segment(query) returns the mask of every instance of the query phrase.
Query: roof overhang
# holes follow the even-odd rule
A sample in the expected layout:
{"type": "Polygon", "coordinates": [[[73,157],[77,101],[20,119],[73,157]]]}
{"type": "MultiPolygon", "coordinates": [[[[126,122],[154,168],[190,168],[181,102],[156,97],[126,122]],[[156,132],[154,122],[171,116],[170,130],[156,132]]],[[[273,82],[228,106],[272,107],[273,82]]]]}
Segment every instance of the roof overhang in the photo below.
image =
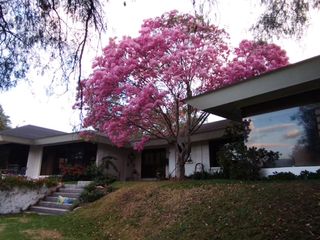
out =
{"type": "Polygon", "coordinates": [[[320,56],[318,56],[262,75],[257,77],[242,81],[236,84],[222,88],[212,92],[207,93],[188,99],[187,103],[198,109],[229,119],[238,121],[245,117],[291,106],[297,106],[303,104],[320,101],[320,56]]]}
{"type": "Polygon", "coordinates": [[[33,143],[33,141],[32,140],[18,137],[4,135],[0,135],[0,144],[13,143],[28,145],[32,145],[33,143]]]}
{"type": "MultiPolygon", "coordinates": [[[[42,146],[51,145],[56,145],[72,143],[73,143],[85,141],[87,140],[83,138],[78,134],[80,133],[67,133],[69,134],[64,134],[56,136],[42,138],[36,139],[30,139],[17,137],[6,135],[0,135],[0,144],[13,143],[28,145],[38,145],[42,146]]],[[[112,144],[110,140],[104,136],[98,134],[94,134],[93,138],[88,140],[95,143],[102,143],[111,145],[112,144]]]]}

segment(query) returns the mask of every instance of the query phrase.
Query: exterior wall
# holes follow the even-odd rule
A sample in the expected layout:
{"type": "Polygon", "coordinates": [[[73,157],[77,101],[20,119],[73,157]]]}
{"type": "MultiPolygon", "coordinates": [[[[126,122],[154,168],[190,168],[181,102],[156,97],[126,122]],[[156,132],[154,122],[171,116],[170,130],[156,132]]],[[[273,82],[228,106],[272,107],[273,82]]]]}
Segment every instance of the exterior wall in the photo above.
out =
{"type": "MultiPolygon", "coordinates": [[[[209,148],[209,144],[206,140],[206,142],[199,142],[192,144],[191,153],[191,159],[190,163],[186,163],[185,166],[185,172],[186,176],[193,174],[196,170],[200,170],[199,168],[195,169],[197,164],[200,163],[203,165],[205,171],[210,171],[210,159],[209,148]]],[[[176,163],[176,152],[174,147],[171,147],[167,150],[169,150],[168,154],[169,160],[169,172],[168,177],[174,177],[175,175],[176,163]]]]}
{"type": "Polygon", "coordinates": [[[168,164],[168,175],[166,177],[170,178],[175,176],[176,162],[176,156],[175,147],[173,146],[169,146],[167,151],[168,161],[169,159],[168,164]]]}
{"type": "Polygon", "coordinates": [[[0,215],[3,214],[8,214],[19,213],[27,209],[32,205],[36,203],[42,198],[49,192],[48,188],[44,187],[43,187],[39,189],[34,189],[22,188],[14,187],[13,189],[0,191],[0,215]]]}
{"type": "Polygon", "coordinates": [[[42,156],[43,151],[43,147],[41,146],[30,146],[30,148],[28,158],[26,174],[27,177],[35,178],[39,177],[41,168],[42,156]]]}
{"type": "Polygon", "coordinates": [[[135,180],[141,179],[141,168],[142,156],[141,152],[137,152],[137,153],[133,155],[135,156],[132,163],[130,164],[129,165],[127,169],[127,179],[130,180],[130,179],[135,180]]]}
{"type": "Polygon", "coordinates": [[[99,165],[101,162],[103,157],[110,156],[115,158],[114,164],[115,164],[119,172],[119,174],[115,172],[112,168],[111,166],[110,170],[111,174],[115,175],[117,176],[118,174],[120,180],[126,180],[128,177],[128,157],[131,152],[129,149],[119,148],[112,146],[100,143],[98,146],[96,158],[96,163],[99,165]]]}
{"type": "Polygon", "coordinates": [[[320,170],[320,166],[304,166],[302,167],[291,167],[273,168],[262,168],[260,172],[261,176],[266,177],[272,175],[276,172],[278,173],[281,172],[290,172],[296,175],[299,175],[301,172],[306,170],[310,172],[316,172],[319,168],[320,170]]]}

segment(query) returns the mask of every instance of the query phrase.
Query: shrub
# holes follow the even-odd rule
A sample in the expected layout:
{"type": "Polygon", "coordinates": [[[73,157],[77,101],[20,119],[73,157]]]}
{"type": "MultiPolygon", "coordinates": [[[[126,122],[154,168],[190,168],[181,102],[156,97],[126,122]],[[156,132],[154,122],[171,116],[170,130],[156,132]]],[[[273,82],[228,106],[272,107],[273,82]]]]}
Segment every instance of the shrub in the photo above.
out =
{"type": "Polygon", "coordinates": [[[199,180],[216,179],[221,179],[225,178],[223,173],[222,171],[218,171],[213,173],[210,173],[206,171],[202,171],[204,172],[196,172],[188,177],[195,180],[199,180]]]}
{"type": "Polygon", "coordinates": [[[254,180],[259,179],[259,173],[262,166],[267,162],[271,162],[277,160],[279,157],[279,153],[271,151],[267,151],[266,149],[253,147],[248,148],[242,140],[237,142],[229,143],[224,146],[218,153],[218,162],[222,169],[223,173],[226,178],[234,179],[247,180],[254,180]]]}
{"type": "Polygon", "coordinates": [[[81,180],[83,177],[86,169],[84,166],[78,165],[70,166],[72,165],[62,165],[61,168],[62,179],[65,181],[74,181],[81,180]]]}
{"type": "Polygon", "coordinates": [[[57,178],[52,178],[32,179],[28,179],[27,177],[23,176],[5,176],[0,179],[0,190],[9,190],[15,187],[24,188],[34,189],[39,188],[45,186],[49,188],[58,185],[59,181],[57,178]]]}
{"type": "Polygon", "coordinates": [[[93,182],[87,186],[85,188],[80,197],[80,202],[82,203],[86,203],[95,201],[99,199],[109,193],[113,191],[113,189],[108,180],[106,179],[103,183],[102,180],[93,182]]]}
{"type": "Polygon", "coordinates": [[[84,174],[85,178],[85,180],[91,180],[105,178],[103,171],[103,167],[101,166],[96,166],[96,164],[94,163],[90,165],[89,165],[86,170],[84,174]]]}
{"type": "Polygon", "coordinates": [[[270,180],[294,180],[298,178],[299,177],[294,174],[290,172],[283,172],[277,173],[279,172],[273,172],[273,175],[271,175],[267,178],[270,180]]]}
{"type": "Polygon", "coordinates": [[[235,124],[232,126],[227,128],[224,137],[230,140],[230,142],[224,145],[218,153],[218,162],[222,169],[225,178],[237,179],[244,180],[254,180],[259,179],[259,173],[262,166],[267,163],[273,162],[278,159],[280,154],[277,152],[269,151],[263,148],[249,147],[246,146],[245,143],[247,141],[250,130],[249,126],[251,121],[243,121],[242,124],[235,124]]]}
{"type": "Polygon", "coordinates": [[[312,172],[305,170],[300,172],[300,173],[298,176],[290,172],[283,172],[277,173],[279,172],[273,172],[273,175],[268,176],[268,178],[266,179],[273,180],[293,180],[300,179],[304,180],[313,179],[320,179],[320,170],[319,168],[316,172],[312,172]]]}
{"type": "Polygon", "coordinates": [[[300,179],[305,179],[303,180],[312,179],[320,179],[320,170],[319,168],[316,172],[312,172],[305,170],[306,171],[301,171],[300,175],[299,176],[300,179]]]}
{"type": "Polygon", "coordinates": [[[90,180],[92,181],[96,179],[115,178],[118,176],[114,176],[110,174],[111,167],[113,169],[115,173],[119,174],[119,172],[114,162],[114,161],[118,160],[117,159],[111,156],[106,156],[101,159],[101,163],[98,167],[95,162],[85,168],[85,166],[77,165],[72,166],[70,165],[64,165],[61,167],[61,171],[63,178],[64,181],[90,180]]]}

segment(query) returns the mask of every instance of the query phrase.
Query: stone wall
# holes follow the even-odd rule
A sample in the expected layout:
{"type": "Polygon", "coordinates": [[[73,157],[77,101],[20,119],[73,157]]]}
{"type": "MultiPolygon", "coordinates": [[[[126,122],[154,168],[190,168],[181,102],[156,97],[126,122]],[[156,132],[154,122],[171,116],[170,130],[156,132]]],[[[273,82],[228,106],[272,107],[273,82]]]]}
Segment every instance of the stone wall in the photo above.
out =
{"type": "Polygon", "coordinates": [[[16,187],[11,190],[5,191],[0,191],[0,214],[7,214],[18,213],[25,210],[31,205],[35,204],[36,203],[42,198],[50,191],[48,188],[44,187],[38,189],[20,188],[16,187]]]}

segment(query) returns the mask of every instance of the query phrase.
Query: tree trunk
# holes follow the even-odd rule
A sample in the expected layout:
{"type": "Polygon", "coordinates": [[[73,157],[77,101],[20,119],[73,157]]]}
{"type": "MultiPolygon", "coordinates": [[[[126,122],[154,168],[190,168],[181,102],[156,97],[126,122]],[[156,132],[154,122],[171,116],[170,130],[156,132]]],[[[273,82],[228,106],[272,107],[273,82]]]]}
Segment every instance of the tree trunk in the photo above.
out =
{"type": "Polygon", "coordinates": [[[185,162],[180,154],[178,153],[176,165],[176,178],[180,180],[181,180],[185,178],[185,162]]]}
{"type": "Polygon", "coordinates": [[[189,159],[191,151],[190,142],[187,141],[187,144],[183,143],[185,142],[180,143],[176,143],[176,154],[177,158],[176,165],[176,178],[182,180],[180,179],[185,179],[185,164],[188,159],[189,159]]]}

